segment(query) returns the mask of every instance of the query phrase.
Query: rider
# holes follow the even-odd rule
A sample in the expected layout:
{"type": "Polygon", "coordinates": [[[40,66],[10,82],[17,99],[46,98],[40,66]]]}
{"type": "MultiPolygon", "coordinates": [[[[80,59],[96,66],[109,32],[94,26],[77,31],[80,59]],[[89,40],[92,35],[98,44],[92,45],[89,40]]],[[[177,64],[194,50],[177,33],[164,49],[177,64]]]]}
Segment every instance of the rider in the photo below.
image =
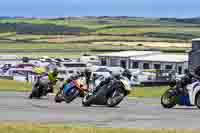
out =
{"type": "Polygon", "coordinates": [[[48,73],[49,87],[50,88],[49,91],[51,93],[53,93],[53,86],[56,84],[57,80],[58,73],[59,73],[57,68],[54,68],[53,71],[48,73]]]}
{"type": "Polygon", "coordinates": [[[127,70],[129,69],[125,69],[123,73],[122,72],[122,76],[127,77],[130,81],[132,77],[132,75],[131,71],[127,70]]]}
{"type": "Polygon", "coordinates": [[[56,84],[57,80],[58,72],[57,68],[54,68],[52,72],[47,72],[49,73],[45,72],[47,73],[42,73],[42,74],[38,76],[37,80],[35,85],[39,87],[41,87],[48,88],[49,86],[49,91],[48,89],[47,93],[53,93],[53,86],[56,84]]]}
{"type": "MultiPolygon", "coordinates": [[[[194,73],[191,75],[190,73],[191,77],[193,77],[199,80],[200,80],[200,65],[198,66],[194,69],[194,73]]],[[[188,73],[189,73],[189,72],[188,71],[188,73]]]]}
{"type": "MultiPolygon", "coordinates": [[[[125,77],[130,81],[131,81],[132,75],[132,73],[127,69],[125,69],[122,74],[118,72],[114,73],[113,72],[109,74],[111,75],[107,77],[106,76],[105,80],[101,81],[99,85],[96,87],[95,91],[96,91],[104,85],[109,83],[111,80],[115,79],[119,80],[121,77],[121,76],[125,77]]],[[[131,83],[130,85],[132,85],[131,83]]]]}
{"type": "Polygon", "coordinates": [[[92,72],[89,68],[86,68],[84,72],[84,74],[86,81],[87,88],[89,88],[90,87],[90,83],[92,72]]]}
{"type": "Polygon", "coordinates": [[[200,66],[197,67],[193,70],[195,71],[189,72],[189,70],[185,70],[185,76],[181,78],[182,79],[178,82],[177,83],[175,82],[177,85],[176,84],[177,89],[180,93],[187,94],[187,90],[186,87],[187,85],[192,83],[198,80],[200,80],[200,66]]]}

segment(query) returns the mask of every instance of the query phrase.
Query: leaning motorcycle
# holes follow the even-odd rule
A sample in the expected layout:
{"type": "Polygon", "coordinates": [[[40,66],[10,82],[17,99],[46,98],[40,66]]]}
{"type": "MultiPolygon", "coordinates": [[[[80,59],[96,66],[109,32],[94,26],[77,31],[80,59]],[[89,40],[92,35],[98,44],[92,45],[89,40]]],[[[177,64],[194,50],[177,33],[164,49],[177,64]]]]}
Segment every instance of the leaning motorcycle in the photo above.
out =
{"type": "Polygon", "coordinates": [[[176,105],[185,106],[198,106],[196,107],[200,108],[200,82],[198,80],[192,81],[192,78],[187,75],[181,79],[177,81],[175,80],[170,83],[170,88],[162,95],[161,100],[161,105],[165,108],[172,108],[176,105]]]}
{"type": "Polygon", "coordinates": [[[72,76],[72,78],[71,76],[69,80],[65,83],[64,84],[57,93],[54,99],[56,103],[61,103],[59,102],[65,101],[66,103],[70,103],[76,98],[80,96],[81,97],[83,97],[87,91],[86,86],[85,88],[83,81],[84,83],[83,79],[80,78],[82,77],[76,76],[72,76]]]}
{"type": "MultiPolygon", "coordinates": [[[[128,78],[124,77],[119,77],[121,78],[115,78],[109,79],[106,81],[99,82],[97,78],[97,81],[100,83],[92,91],[86,94],[82,100],[82,105],[85,106],[89,106],[93,104],[96,105],[105,105],[109,107],[114,107],[121,103],[121,102],[124,98],[124,97],[128,95],[132,89],[129,83],[129,82],[128,78]],[[105,83],[102,83],[103,82],[105,83]]],[[[98,77],[101,78],[103,77],[98,77]]]]}
{"type": "Polygon", "coordinates": [[[48,93],[49,88],[50,90],[49,85],[50,84],[45,85],[45,86],[38,83],[40,82],[34,82],[36,83],[33,83],[32,87],[32,91],[30,95],[29,96],[30,99],[34,98],[38,98],[39,100],[42,96],[46,96],[48,93]]]}

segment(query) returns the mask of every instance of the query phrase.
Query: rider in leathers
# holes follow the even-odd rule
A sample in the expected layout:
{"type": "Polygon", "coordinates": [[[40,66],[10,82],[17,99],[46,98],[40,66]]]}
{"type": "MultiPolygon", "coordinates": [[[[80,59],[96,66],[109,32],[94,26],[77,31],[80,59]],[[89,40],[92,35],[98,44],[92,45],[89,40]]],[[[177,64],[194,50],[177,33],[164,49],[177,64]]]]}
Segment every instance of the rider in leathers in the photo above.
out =
{"type": "Polygon", "coordinates": [[[119,80],[121,76],[121,75],[127,78],[128,78],[129,81],[131,81],[132,73],[127,69],[125,69],[123,73],[120,75],[119,73],[117,74],[113,74],[111,73],[109,77],[105,78],[105,80],[104,81],[100,81],[102,82],[95,88],[95,92],[97,92],[103,85],[108,84],[111,80],[116,79],[118,79],[119,80]]]}
{"type": "Polygon", "coordinates": [[[58,70],[55,68],[52,72],[41,74],[43,75],[38,76],[35,86],[36,87],[45,88],[49,88],[47,91],[47,93],[53,93],[53,87],[56,83],[57,82],[58,70]]]}
{"type": "Polygon", "coordinates": [[[193,72],[189,72],[187,69],[185,72],[185,76],[181,78],[180,82],[178,82],[177,87],[177,89],[180,93],[187,94],[186,86],[189,84],[190,84],[198,80],[200,80],[200,66],[199,66],[195,68],[193,72]]]}

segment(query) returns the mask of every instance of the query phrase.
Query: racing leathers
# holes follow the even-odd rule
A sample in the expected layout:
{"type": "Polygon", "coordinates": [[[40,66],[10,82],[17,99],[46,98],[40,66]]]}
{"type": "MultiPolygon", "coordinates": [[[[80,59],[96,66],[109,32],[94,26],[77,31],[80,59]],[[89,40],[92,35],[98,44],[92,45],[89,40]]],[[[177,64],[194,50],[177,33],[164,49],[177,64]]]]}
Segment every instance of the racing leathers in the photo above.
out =
{"type": "Polygon", "coordinates": [[[38,87],[42,89],[42,88],[46,88],[44,89],[47,90],[46,94],[49,93],[53,93],[53,86],[56,84],[57,80],[57,75],[56,75],[52,72],[48,73],[45,73],[41,75],[39,75],[37,76],[37,80],[35,84],[35,87],[38,87]]]}

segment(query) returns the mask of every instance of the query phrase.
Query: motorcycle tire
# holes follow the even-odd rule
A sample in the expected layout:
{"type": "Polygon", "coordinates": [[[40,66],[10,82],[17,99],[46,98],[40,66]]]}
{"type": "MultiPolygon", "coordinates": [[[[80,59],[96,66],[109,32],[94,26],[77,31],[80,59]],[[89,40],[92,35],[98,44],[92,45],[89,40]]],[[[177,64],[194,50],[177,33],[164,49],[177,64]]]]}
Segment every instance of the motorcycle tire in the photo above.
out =
{"type": "Polygon", "coordinates": [[[89,93],[85,95],[82,100],[82,105],[85,107],[87,107],[91,106],[92,102],[93,101],[95,97],[90,93],[89,93]]]}
{"type": "Polygon", "coordinates": [[[119,90],[115,92],[118,93],[118,97],[115,97],[115,95],[111,97],[110,96],[107,100],[107,107],[114,107],[118,105],[120,103],[122,103],[120,102],[124,99],[125,95],[124,91],[121,89],[116,89],[119,90]],[[113,99],[115,98],[116,98],[114,102],[113,99]],[[120,95],[120,96],[119,97],[119,95],[120,95]]]}
{"type": "Polygon", "coordinates": [[[61,103],[63,101],[63,97],[62,99],[60,95],[62,95],[62,90],[59,90],[56,95],[54,99],[55,102],[57,103],[61,103]]]}
{"type": "Polygon", "coordinates": [[[101,88],[97,89],[98,90],[92,93],[87,93],[82,100],[82,105],[86,107],[91,106],[91,104],[95,103],[96,98],[99,99],[97,98],[103,94],[104,96],[105,90],[106,89],[108,89],[103,87],[103,85],[101,88]]]}
{"type": "Polygon", "coordinates": [[[31,92],[30,96],[29,94],[29,99],[32,99],[33,97],[33,93],[31,92]]]}
{"type": "Polygon", "coordinates": [[[162,95],[161,100],[161,105],[165,108],[169,108],[167,109],[172,108],[176,105],[175,99],[175,96],[173,94],[173,90],[171,89],[169,89],[162,95]]]}
{"type": "Polygon", "coordinates": [[[195,100],[196,107],[197,106],[200,110],[200,93],[197,93],[195,100]]]}
{"type": "Polygon", "coordinates": [[[79,90],[75,89],[75,91],[72,95],[68,97],[64,96],[65,102],[67,103],[71,103],[74,99],[78,97],[80,93],[79,94],[79,90]]]}
{"type": "Polygon", "coordinates": [[[34,87],[30,95],[29,94],[29,99],[35,98],[39,98],[38,99],[42,96],[39,94],[39,88],[34,87]]]}

